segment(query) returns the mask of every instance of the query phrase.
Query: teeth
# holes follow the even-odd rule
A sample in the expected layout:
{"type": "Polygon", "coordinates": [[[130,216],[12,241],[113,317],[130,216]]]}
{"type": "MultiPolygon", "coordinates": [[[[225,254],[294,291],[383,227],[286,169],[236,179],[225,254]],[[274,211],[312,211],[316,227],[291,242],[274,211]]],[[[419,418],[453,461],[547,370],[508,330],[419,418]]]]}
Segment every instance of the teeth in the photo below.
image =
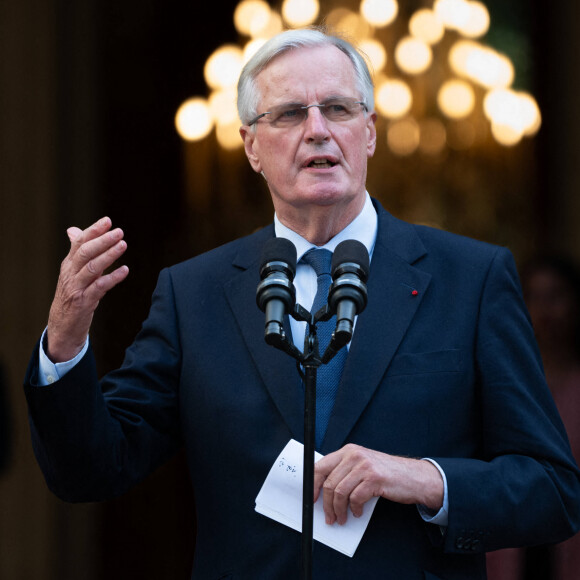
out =
{"type": "Polygon", "coordinates": [[[318,160],[314,160],[308,165],[311,167],[315,166],[320,167],[329,168],[334,166],[334,163],[331,162],[326,159],[316,159],[318,160]]]}

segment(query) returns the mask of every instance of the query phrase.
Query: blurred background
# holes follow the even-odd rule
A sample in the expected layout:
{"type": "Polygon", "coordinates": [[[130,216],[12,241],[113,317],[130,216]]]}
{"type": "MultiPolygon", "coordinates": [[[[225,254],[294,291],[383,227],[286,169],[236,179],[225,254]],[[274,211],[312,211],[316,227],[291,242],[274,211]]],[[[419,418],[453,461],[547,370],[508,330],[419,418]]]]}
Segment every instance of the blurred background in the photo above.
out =
{"type": "Polygon", "coordinates": [[[45,325],[60,263],[68,251],[67,226],[85,227],[105,214],[126,231],[130,277],[102,302],[91,334],[101,372],[117,367],[147,312],[159,269],[247,233],[272,221],[273,210],[264,182],[251,171],[242,149],[227,137],[238,123],[229,113],[231,76],[248,43],[281,26],[326,22],[363,44],[376,74],[379,146],[369,169],[368,188],[394,215],[510,247],[520,267],[546,252],[580,260],[578,151],[580,143],[580,116],[577,105],[580,41],[576,31],[580,8],[576,2],[527,0],[373,1],[329,0],[246,3],[218,0],[208,3],[179,0],[76,0],[2,0],[0,9],[0,580],[187,579],[195,540],[195,513],[182,456],[178,457],[122,498],[101,504],[68,505],[49,494],[33,457],[21,384],[29,357],[45,325]],[[226,44],[234,65],[218,52],[226,44]]]}

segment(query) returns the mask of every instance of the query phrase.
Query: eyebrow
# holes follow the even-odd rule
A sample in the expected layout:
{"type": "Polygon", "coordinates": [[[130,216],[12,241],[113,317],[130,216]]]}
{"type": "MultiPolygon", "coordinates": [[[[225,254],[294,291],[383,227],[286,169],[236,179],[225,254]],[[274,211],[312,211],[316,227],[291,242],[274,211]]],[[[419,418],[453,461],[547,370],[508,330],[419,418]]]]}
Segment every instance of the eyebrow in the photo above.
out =
{"type": "MultiPolygon", "coordinates": [[[[309,106],[303,102],[299,101],[290,101],[288,102],[284,102],[279,104],[273,105],[269,108],[277,107],[298,106],[296,107],[309,106]]],[[[318,102],[318,104],[323,104],[329,100],[338,99],[344,99],[357,98],[355,97],[348,97],[341,95],[335,94],[337,95],[331,95],[318,102]]]]}

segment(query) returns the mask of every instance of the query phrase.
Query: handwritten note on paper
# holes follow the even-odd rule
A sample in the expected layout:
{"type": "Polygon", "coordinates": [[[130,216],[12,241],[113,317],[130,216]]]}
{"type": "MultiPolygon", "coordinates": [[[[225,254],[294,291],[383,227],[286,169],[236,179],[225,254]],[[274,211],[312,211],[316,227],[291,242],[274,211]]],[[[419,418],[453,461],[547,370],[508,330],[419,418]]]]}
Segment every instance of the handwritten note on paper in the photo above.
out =
{"type": "MultiPolygon", "coordinates": [[[[294,529],[301,532],[302,528],[302,492],[303,470],[303,444],[291,439],[274,463],[257,497],[255,510],[259,513],[294,529]]],[[[313,535],[314,539],[352,558],[360,542],[369,522],[378,498],[374,498],[365,504],[363,516],[357,519],[349,512],[347,523],[341,526],[337,524],[330,526],[326,524],[322,507],[322,497],[314,504],[313,535]]],[[[323,457],[316,452],[315,461],[323,457]]]]}

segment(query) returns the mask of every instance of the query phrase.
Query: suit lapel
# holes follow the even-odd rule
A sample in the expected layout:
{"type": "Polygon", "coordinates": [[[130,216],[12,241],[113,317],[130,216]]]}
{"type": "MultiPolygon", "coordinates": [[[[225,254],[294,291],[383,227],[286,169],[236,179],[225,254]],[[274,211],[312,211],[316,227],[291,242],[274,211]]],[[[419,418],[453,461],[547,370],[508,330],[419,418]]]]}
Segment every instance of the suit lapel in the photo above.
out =
{"type": "Polygon", "coordinates": [[[372,259],[368,285],[368,304],[366,310],[358,317],[356,326],[335,404],[321,452],[328,453],[341,447],[371,399],[388,367],[420,304],[431,279],[430,275],[411,265],[415,261],[425,254],[425,250],[413,227],[392,217],[379,207],[379,230],[372,259]]]}
{"type": "Polygon", "coordinates": [[[303,392],[295,361],[290,356],[267,344],[264,339],[264,315],[256,304],[256,290],[260,279],[259,275],[260,259],[263,245],[273,234],[273,227],[269,227],[250,239],[242,246],[234,262],[234,266],[240,269],[240,273],[231,278],[224,286],[226,295],[245,342],[266,387],[277,408],[296,440],[303,440],[303,392]]]}
{"type": "MultiPolygon", "coordinates": [[[[328,453],[341,447],[373,396],[422,300],[431,279],[431,275],[411,265],[425,254],[425,249],[413,226],[393,217],[377,205],[379,217],[379,229],[371,264],[368,286],[368,304],[366,310],[359,316],[335,404],[321,452],[328,453]]],[[[233,264],[240,272],[226,282],[224,290],[249,352],[275,405],[296,440],[302,441],[303,437],[303,392],[295,361],[288,355],[266,344],[264,338],[264,315],[256,305],[255,294],[259,280],[259,266],[263,244],[274,235],[272,226],[249,238],[242,244],[233,264]]]]}

